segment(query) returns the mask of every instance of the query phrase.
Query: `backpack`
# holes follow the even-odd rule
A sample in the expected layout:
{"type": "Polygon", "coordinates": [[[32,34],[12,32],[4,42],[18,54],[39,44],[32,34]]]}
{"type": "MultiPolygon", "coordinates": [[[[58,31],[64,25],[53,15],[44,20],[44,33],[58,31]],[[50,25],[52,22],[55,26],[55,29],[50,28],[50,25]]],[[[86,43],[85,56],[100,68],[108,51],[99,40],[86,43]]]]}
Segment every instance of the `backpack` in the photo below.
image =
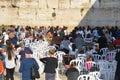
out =
{"type": "Polygon", "coordinates": [[[1,74],[4,70],[4,68],[2,60],[0,60],[0,72],[1,74]]]}

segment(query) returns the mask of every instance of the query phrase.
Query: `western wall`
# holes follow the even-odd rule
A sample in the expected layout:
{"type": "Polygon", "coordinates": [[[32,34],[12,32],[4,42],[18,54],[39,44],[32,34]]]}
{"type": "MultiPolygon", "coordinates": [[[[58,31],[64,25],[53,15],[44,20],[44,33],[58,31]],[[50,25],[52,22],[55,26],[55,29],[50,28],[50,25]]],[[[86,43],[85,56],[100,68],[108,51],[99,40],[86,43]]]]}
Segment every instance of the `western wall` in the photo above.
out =
{"type": "Polygon", "coordinates": [[[107,26],[105,25],[114,26],[119,26],[120,24],[120,0],[0,0],[0,25],[4,24],[5,25],[30,25],[34,26],[41,25],[58,25],[75,26],[79,25],[82,26],[88,26],[86,25],[95,26],[107,26]]]}

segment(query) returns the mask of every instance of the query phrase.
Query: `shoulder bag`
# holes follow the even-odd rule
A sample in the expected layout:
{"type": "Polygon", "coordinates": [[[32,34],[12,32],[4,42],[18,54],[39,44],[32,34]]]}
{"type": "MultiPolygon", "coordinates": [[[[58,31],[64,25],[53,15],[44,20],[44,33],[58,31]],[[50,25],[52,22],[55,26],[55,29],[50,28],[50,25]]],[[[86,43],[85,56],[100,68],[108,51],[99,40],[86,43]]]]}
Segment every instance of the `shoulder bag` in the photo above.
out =
{"type": "Polygon", "coordinates": [[[40,76],[39,71],[35,68],[34,64],[35,66],[35,60],[31,68],[31,71],[32,79],[39,78],[40,78],[40,76]]]}

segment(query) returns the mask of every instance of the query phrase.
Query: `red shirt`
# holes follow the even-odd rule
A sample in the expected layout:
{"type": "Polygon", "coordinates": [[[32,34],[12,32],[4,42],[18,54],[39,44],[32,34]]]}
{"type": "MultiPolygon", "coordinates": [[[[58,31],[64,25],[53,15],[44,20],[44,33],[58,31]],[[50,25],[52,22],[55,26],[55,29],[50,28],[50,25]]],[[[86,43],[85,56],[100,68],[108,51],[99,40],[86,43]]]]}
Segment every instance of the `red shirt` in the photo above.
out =
{"type": "Polygon", "coordinates": [[[120,45],[120,39],[116,39],[114,42],[114,45],[120,45]]]}

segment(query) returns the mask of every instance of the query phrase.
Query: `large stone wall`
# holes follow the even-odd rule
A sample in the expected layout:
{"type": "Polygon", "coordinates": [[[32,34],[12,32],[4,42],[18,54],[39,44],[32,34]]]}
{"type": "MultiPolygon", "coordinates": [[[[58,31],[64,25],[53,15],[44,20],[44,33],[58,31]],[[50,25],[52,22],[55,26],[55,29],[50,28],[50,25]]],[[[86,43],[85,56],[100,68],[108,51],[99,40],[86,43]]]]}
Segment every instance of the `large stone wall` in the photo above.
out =
{"type": "Polygon", "coordinates": [[[78,24],[82,26],[88,26],[86,25],[97,26],[97,25],[100,26],[112,25],[110,26],[120,25],[120,0],[0,0],[0,25],[4,24],[7,25],[13,24],[16,25],[22,24],[23,25],[31,25],[35,26],[36,25],[60,25],[73,26],[77,26],[78,24]],[[54,12],[56,13],[56,17],[52,17],[52,13],[54,12]]]}

